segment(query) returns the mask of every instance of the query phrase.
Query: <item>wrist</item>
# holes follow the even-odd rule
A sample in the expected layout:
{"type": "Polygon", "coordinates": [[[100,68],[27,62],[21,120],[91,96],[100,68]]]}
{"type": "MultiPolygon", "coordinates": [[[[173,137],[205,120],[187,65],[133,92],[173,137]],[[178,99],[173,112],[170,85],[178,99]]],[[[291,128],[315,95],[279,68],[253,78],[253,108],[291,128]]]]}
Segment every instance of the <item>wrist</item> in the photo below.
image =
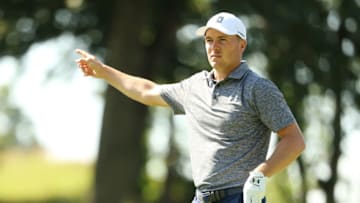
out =
{"type": "Polygon", "coordinates": [[[252,171],[251,170],[250,175],[253,176],[265,177],[264,173],[260,171],[252,171]]]}
{"type": "Polygon", "coordinates": [[[268,166],[265,162],[263,163],[262,163],[255,168],[252,172],[261,172],[265,177],[269,177],[272,175],[268,173],[271,173],[268,166]]]}

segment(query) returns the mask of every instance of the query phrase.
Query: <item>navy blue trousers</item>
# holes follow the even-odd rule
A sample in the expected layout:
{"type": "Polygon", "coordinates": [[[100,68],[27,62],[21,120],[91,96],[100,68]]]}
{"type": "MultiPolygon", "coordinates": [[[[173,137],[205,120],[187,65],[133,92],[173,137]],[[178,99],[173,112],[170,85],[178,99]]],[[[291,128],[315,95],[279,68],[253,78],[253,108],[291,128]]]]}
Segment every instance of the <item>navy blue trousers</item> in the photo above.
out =
{"type": "MultiPolygon", "coordinates": [[[[223,200],[215,202],[218,203],[243,203],[243,193],[238,193],[240,194],[235,194],[224,198],[223,200]]],[[[193,203],[201,203],[200,200],[197,199],[196,196],[195,196],[192,202],[193,203]]],[[[262,201],[262,203],[266,203],[266,199],[264,198],[262,201]]]]}

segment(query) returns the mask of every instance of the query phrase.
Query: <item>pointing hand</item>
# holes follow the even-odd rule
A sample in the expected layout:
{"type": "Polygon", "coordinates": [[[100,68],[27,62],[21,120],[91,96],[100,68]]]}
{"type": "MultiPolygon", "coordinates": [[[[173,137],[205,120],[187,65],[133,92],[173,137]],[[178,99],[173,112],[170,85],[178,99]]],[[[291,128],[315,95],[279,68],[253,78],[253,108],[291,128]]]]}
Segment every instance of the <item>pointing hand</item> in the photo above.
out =
{"type": "Polygon", "coordinates": [[[85,76],[92,76],[97,78],[101,78],[102,77],[101,74],[104,64],[98,60],[97,61],[96,57],[83,50],[79,49],[76,49],[76,53],[80,55],[82,57],[78,59],[77,58],[76,62],[83,72],[85,76]]]}

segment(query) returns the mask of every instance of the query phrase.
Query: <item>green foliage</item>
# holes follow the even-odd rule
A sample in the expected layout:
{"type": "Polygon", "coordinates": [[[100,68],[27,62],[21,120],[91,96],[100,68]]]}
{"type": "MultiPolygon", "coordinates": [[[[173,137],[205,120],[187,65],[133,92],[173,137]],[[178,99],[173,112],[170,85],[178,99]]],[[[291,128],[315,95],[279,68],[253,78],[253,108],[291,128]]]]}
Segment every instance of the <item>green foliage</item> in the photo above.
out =
{"type": "Polygon", "coordinates": [[[45,0],[4,0],[0,2],[0,54],[5,55],[11,55],[20,56],[25,53],[32,43],[41,41],[56,37],[65,32],[71,32],[78,35],[92,47],[98,47],[105,42],[103,36],[110,23],[108,18],[111,13],[109,11],[111,2],[105,2],[93,0],[87,1],[73,1],[55,0],[51,1],[45,0]]]}
{"type": "Polygon", "coordinates": [[[267,189],[266,194],[267,200],[268,202],[285,203],[297,203],[294,199],[294,195],[292,190],[293,184],[292,185],[286,172],[286,171],[280,173],[269,179],[267,183],[267,189]]]}

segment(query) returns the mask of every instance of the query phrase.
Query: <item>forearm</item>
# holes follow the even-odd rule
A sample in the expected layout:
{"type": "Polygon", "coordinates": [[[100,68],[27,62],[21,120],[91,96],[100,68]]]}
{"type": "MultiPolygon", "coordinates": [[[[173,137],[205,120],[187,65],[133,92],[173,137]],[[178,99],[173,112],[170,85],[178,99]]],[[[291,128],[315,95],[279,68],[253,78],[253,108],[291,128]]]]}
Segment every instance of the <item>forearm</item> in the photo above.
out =
{"type": "Polygon", "coordinates": [[[103,65],[104,72],[102,77],[105,81],[118,90],[126,96],[138,102],[142,103],[146,105],[155,105],[166,106],[166,103],[151,95],[158,95],[159,93],[154,91],[158,91],[158,85],[151,81],[143,78],[130,75],[115,69],[107,65],[103,65]]]}
{"type": "Polygon", "coordinates": [[[161,98],[160,94],[159,85],[149,80],[142,78],[129,75],[109,66],[104,64],[100,61],[94,56],[81,49],[76,49],[76,53],[82,56],[82,57],[76,60],[76,62],[83,72],[85,76],[90,76],[103,79],[112,86],[119,90],[121,92],[128,97],[136,101],[147,105],[168,106],[166,102],[161,98]]]}
{"type": "Polygon", "coordinates": [[[281,171],[291,164],[301,153],[304,150],[305,146],[302,134],[296,123],[291,125],[285,129],[281,132],[279,132],[281,138],[275,150],[271,156],[264,162],[257,167],[254,171],[259,171],[263,173],[266,177],[270,177],[275,174],[281,171]]]}

